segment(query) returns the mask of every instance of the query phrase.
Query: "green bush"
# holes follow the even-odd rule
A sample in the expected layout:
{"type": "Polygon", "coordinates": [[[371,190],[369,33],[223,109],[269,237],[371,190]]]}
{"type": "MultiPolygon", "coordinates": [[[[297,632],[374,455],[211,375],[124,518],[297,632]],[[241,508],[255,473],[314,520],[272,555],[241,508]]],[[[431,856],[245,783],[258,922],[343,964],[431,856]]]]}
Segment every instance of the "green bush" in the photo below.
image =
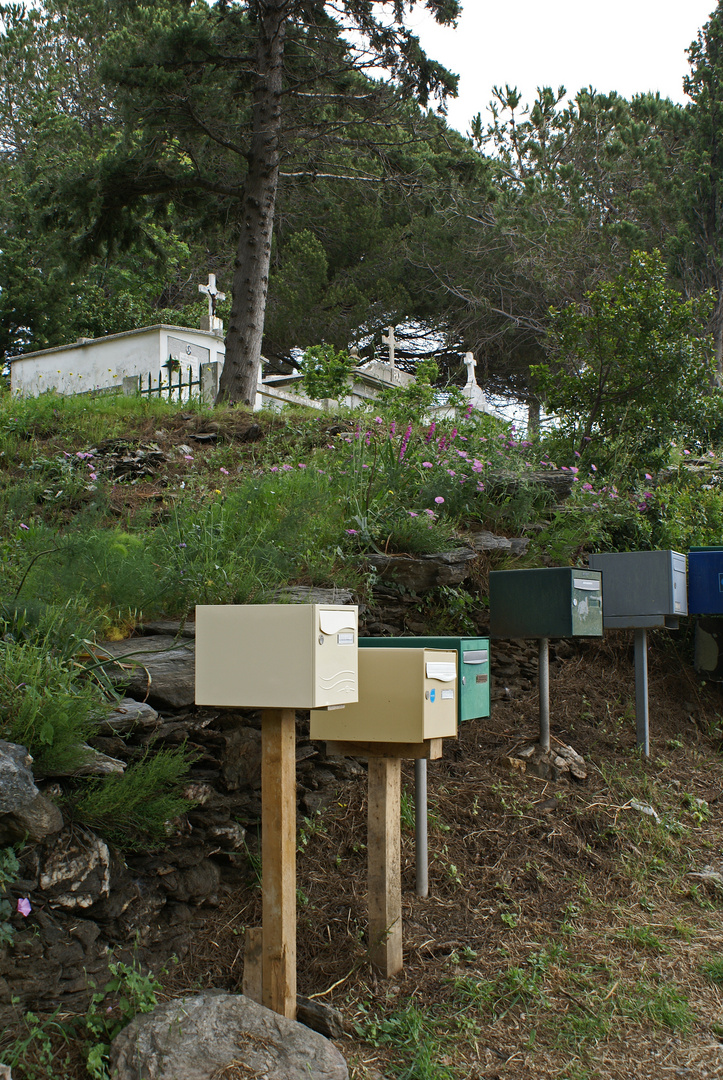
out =
{"type": "Polygon", "coordinates": [[[150,747],[143,759],[129,766],[124,773],[85,782],[83,791],[74,794],[70,800],[74,818],[97,830],[123,850],[131,850],[163,842],[172,832],[174,820],[194,805],[180,795],[180,787],[188,772],[190,762],[185,747],[153,751],[150,747]]]}
{"type": "Polygon", "coordinates": [[[33,757],[35,770],[41,774],[47,774],[71,772],[84,762],[86,754],[81,747],[93,733],[100,718],[107,714],[110,706],[99,684],[82,677],[82,668],[76,661],[54,654],[50,635],[37,642],[15,641],[8,634],[0,642],[0,736],[8,741],[24,745],[33,757]]]}

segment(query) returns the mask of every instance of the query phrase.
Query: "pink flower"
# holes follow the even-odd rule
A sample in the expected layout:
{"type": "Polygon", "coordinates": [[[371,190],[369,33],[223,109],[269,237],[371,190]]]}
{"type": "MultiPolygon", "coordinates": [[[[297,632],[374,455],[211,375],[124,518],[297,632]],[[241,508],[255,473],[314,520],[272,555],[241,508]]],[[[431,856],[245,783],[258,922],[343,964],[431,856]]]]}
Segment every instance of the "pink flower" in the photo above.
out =
{"type": "Polygon", "coordinates": [[[184,454],[186,455],[183,455],[185,460],[189,461],[193,461],[194,460],[193,456],[189,454],[184,454]]]}
{"type": "Polygon", "coordinates": [[[29,530],[29,528],[26,524],[22,523],[20,523],[19,528],[26,530],[29,530]]]}
{"type": "Polygon", "coordinates": [[[352,529],[349,529],[345,530],[348,535],[358,535],[358,530],[352,529]]]}
{"type": "Polygon", "coordinates": [[[279,471],[277,466],[274,466],[270,467],[269,471],[273,473],[279,471]]]}
{"type": "Polygon", "coordinates": [[[434,500],[436,504],[443,504],[445,501],[444,497],[440,496],[436,496],[434,500]]]}
{"type": "Polygon", "coordinates": [[[597,471],[597,467],[595,464],[591,464],[591,466],[590,466],[592,471],[595,472],[597,471]]]}
{"type": "Polygon", "coordinates": [[[420,516],[418,514],[418,513],[411,511],[409,511],[409,516],[414,517],[420,516]]]}
{"type": "Polygon", "coordinates": [[[477,459],[473,459],[472,468],[473,472],[479,473],[483,471],[483,463],[477,459]]]}
{"type": "Polygon", "coordinates": [[[581,458],[579,457],[581,456],[579,452],[575,450],[574,452],[574,456],[577,458],[581,458]]]}
{"type": "Polygon", "coordinates": [[[307,467],[305,463],[298,463],[298,468],[300,469],[304,469],[307,467]]]}
{"type": "Polygon", "coordinates": [[[30,902],[28,898],[20,897],[17,902],[17,911],[25,917],[29,916],[32,910],[30,902]]]}
{"type": "Polygon", "coordinates": [[[648,473],[645,473],[645,479],[648,480],[652,481],[653,479],[652,475],[648,473]]]}
{"type": "Polygon", "coordinates": [[[424,461],[426,462],[422,462],[422,467],[425,468],[432,468],[433,464],[428,461],[424,461]]]}
{"type": "Polygon", "coordinates": [[[228,470],[223,467],[220,467],[220,472],[225,475],[229,475],[229,474],[228,470]]]}
{"type": "Polygon", "coordinates": [[[593,488],[591,484],[587,483],[586,483],[582,485],[582,490],[589,491],[593,491],[593,488]]]}
{"type": "Polygon", "coordinates": [[[683,452],[684,455],[688,456],[690,455],[690,451],[686,449],[684,449],[683,452]]]}
{"type": "Polygon", "coordinates": [[[382,417],[378,416],[374,418],[373,422],[376,424],[380,425],[384,422],[383,421],[382,417]]]}
{"type": "Polygon", "coordinates": [[[89,472],[89,477],[91,480],[95,480],[97,479],[97,475],[95,472],[91,472],[90,474],[89,472]]]}

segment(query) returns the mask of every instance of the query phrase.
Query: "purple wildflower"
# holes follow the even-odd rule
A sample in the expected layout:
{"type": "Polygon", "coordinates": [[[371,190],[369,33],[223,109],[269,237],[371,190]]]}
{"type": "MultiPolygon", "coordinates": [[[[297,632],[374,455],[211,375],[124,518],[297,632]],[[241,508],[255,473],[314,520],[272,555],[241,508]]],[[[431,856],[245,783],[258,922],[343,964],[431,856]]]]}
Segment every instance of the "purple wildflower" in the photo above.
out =
{"type": "Polygon", "coordinates": [[[29,898],[22,897],[17,900],[17,911],[25,917],[29,916],[32,910],[29,898]]]}

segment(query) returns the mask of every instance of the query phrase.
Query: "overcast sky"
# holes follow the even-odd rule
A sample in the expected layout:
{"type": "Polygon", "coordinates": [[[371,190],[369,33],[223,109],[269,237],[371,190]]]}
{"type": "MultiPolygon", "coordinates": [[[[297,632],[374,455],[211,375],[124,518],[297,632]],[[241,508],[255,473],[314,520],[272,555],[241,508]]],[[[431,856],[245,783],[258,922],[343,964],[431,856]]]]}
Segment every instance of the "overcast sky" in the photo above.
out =
{"type": "Polygon", "coordinates": [[[526,101],[533,99],[538,85],[565,86],[569,96],[589,84],[602,93],[615,90],[627,98],[638,92],[656,91],[681,103],[686,101],[681,82],[689,69],[685,52],[717,6],[714,0],[608,0],[596,3],[579,0],[462,0],[463,11],[457,30],[441,29],[418,6],[408,20],[429,55],[460,75],[459,99],[449,102],[448,122],[466,134],[471,117],[478,112],[486,113],[493,85],[516,85],[526,101]]]}

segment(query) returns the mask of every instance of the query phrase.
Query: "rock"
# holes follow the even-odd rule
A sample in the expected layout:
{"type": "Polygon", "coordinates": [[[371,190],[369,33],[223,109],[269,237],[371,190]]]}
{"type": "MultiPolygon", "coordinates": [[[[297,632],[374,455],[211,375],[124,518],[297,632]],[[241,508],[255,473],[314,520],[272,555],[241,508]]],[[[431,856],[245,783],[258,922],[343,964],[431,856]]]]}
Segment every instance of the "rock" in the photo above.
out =
{"type": "Polygon", "coordinates": [[[52,907],[68,910],[87,909],[110,893],[110,852],[105,842],[88,830],[76,827],[71,831],[65,831],[51,849],[46,849],[39,858],[39,887],[52,907]]]}
{"type": "Polygon", "coordinates": [[[569,471],[557,470],[538,470],[526,472],[522,474],[502,472],[485,476],[485,487],[487,495],[500,495],[513,492],[520,487],[530,485],[538,485],[550,489],[558,499],[565,499],[570,495],[575,479],[575,475],[569,471]]]}
{"type": "Polygon", "coordinates": [[[116,1037],[111,1046],[111,1077],[115,1080],[209,1080],[222,1077],[262,1076],[268,1080],[348,1080],[348,1069],[339,1051],[324,1037],[300,1023],[277,1015],[245,996],[208,991],[194,997],[169,1001],[147,1014],[138,1016],[116,1037]]]}
{"type": "Polygon", "coordinates": [[[297,1020],[308,1027],[331,1039],[340,1038],[344,1033],[344,1023],[342,1014],[334,1007],[322,1002],[309,999],[301,996],[297,996],[297,1020]]]}
{"type": "Polygon", "coordinates": [[[0,843],[12,843],[21,840],[37,843],[63,829],[64,821],[61,811],[55,803],[38,792],[33,800],[11,813],[0,817],[0,843]]]}
{"type": "Polygon", "coordinates": [[[125,697],[98,727],[99,733],[105,735],[152,730],[159,726],[162,722],[157,711],[146,703],[137,701],[129,697],[125,697]]]}
{"type": "Polygon", "coordinates": [[[80,744],[78,749],[82,764],[78,766],[61,770],[54,768],[49,772],[53,776],[105,776],[115,774],[121,774],[125,771],[126,763],[86,744],[80,744]]]}
{"type": "Polygon", "coordinates": [[[143,623],[138,628],[139,632],[145,636],[159,635],[188,638],[195,638],[195,625],[194,621],[170,619],[160,619],[143,623]]]}
{"type": "Polygon", "coordinates": [[[148,699],[162,707],[181,708],[193,705],[195,700],[195,643],[188,639],[178,639],[163,634],[146,638],[134,638],[120,642],[105,642],[95,648],[96,656],[102,660],[105,656],[116,659],[105,666],[105,670],[115,685],[124,685],[128,695],[140,701],[148,699]]]}
{"type": "Polygon", "coordinates": [[[467,546],[453,551],[427,555],[396,555],[370,554],[366,556],[366,560],[377,572],[382,579],[392,581],[414,592],[422,592],[444,585],[457,585],[466,579],[471,571],[471,564],[477,556],[477,552],[467,546]]]}
{"type": "Polygon", "coordinates": [[[533,744],[517,752],[517,758],[524,762],[527,771],[541,778],[549,780],[556,780],[561,776],[567,775],[577,780],[583,780],[587,778],[587,770],[584,760],[572,747],[559,743],[556,747],[545,752],[539,744],[533,744]]]}
{"type": "Polygon", "coordinates": [[[333,604],[347,605],[352,603],[353,595],[350,590],[339,588],[326,588],[303,586],[295,586],[278,589],[274,594],[274,600],[287,601],[294,603],[333,604]]]}
{"type": "Polygon", "coordinates": [[[530,542],[529,538],[510,538],[499,536],[488,531],[482,530],[472,534],[469,538],[472,545],[477,552],[497,550],[508,550],[515,554],[524,554],[530,542]]]}
{"type": "Polygon", "coordinates": [[[32,802],[39,794],[30,768],[33,759],[24,746],[0,740],[0,814],[10,813],[32,802]]]}

